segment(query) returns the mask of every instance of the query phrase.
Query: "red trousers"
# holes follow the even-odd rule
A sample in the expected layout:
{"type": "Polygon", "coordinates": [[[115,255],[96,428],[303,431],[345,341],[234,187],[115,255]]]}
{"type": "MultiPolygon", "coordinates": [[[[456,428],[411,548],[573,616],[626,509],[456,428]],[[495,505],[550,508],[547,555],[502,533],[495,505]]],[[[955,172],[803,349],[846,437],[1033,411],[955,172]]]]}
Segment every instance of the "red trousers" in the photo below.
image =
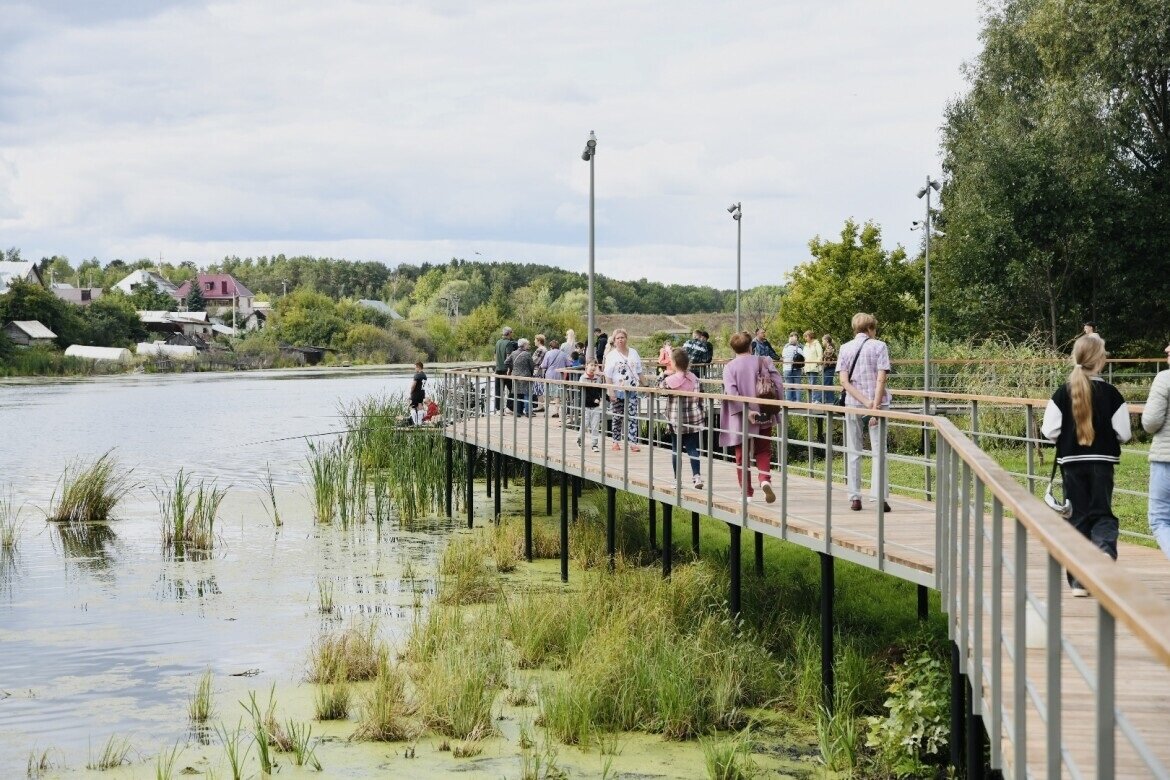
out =
{"type": "MultiPolygon", "coordinates": [[[[773,432],[771,427],[762,429],[758,435],[749,434],[748,440],[752,451],[761,482],[770,481],[771,439],[773,432]]],[[[743,484],[742,463],[744,444],[735,445],[737,484],[743,484]]],[[[751,496],[754,492],[749,471],[747,485],[747,495],[751,496]]]]}

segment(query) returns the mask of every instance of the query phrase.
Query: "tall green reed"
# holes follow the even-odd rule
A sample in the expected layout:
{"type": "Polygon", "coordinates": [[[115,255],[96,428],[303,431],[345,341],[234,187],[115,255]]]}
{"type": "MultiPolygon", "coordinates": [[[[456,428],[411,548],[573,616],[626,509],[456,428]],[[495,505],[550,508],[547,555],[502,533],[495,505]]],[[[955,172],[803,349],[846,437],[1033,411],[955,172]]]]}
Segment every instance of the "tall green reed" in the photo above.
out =
{"type": "Polygon", "coordinates": [[[189,551],[211,551],[215,543],[215,526],[220,506],[228,490],[219,488],[214,481],[209,484],[201,480],[197,483],[181,468],[172,482],[156,490],[155,495],[159,505],[163,547],[179,554],[189,551]]]}
{"type": "Polygon", "coordinates": [[[127,494],[138,486],[131,481],[131,472],[120,467],[110,450],[89,463],[79,460],[66,467],[50,500],[49,519],[60,522],[103,522],[109,519],[111,512],[127,494]]]}

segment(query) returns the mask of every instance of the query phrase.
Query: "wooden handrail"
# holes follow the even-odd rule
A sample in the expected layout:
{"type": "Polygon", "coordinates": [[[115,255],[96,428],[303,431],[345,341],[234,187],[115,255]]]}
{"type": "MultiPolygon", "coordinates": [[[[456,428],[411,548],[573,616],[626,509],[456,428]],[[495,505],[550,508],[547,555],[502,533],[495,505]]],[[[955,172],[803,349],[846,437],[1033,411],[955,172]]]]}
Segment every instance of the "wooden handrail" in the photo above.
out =
{"type": "Polygon", "coordinates": [[[934,423],[937,432],[1024,527],[1033,538],[1039,541],[1054,559],[1073,574],[1111,614],[1141,640],[1159,662],[1170,667],[1170,605],[1139,581],[1127,575],[1125,568],[1111,560],[1017,481],[946,418],[936,416],[934,423]]]}

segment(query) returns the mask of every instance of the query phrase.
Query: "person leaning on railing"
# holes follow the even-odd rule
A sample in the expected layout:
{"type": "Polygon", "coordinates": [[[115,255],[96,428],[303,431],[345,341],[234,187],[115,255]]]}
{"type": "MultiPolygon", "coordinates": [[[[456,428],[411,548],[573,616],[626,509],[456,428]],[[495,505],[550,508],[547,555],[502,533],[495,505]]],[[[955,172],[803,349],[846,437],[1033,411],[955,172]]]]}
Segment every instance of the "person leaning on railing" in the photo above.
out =
{"type": "MultiPolygon", "coordinates": [[[[1167,417],[1170,406],[1170,370],[1163,370],[1157,374],[1150,389],[1141,419],[1142,425],[1146,432],[1154,434],[1149,453],[1150,469],[1148,496],[1148,519],[1151,531],[1163,552],[1170,558],[1170,428],[1167,417]]],[[[1170,344],[1164,350],[1170,357],[1170,344]]]]}
{"type": "MultiPolygon", "coordinates": [[[[1056,463],[1061,467],[1065,498],[1071,506],[1071,513],[1067,519],[1079,532],[1116,561],[1118,555],[1117,546],[1119,523],[1111,508],[1115,467],[1120,460],[1121,444],[1128,441],[1131,435],[1128,406],[1118,390],[1099,376],[1107,357],[1104,341],[1094,333],[1077,338],[1072,351],[1073,367],[1066,383],[1056,390],[1046,407],[1041,429],[1044,436],[1056,444],[1056,463]]],[[[1089,596],[1088,591],[1069,573],[1065,575],[1075,597],[1089,596]]]]}

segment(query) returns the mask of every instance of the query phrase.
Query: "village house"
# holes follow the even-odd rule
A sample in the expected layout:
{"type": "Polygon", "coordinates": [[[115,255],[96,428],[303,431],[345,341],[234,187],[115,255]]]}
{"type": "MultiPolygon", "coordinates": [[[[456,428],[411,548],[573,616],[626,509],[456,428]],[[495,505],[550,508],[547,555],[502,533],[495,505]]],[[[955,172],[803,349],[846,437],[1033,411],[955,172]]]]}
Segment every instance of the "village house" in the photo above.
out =
{"type": "Polygon", "coordinates": [[[149,332],[158,335],[164,341],[173,336],[180,335],[185,337],[184,344],[193,343],[192,339],[210,340],[214,332],[207,312],[138,311],[140,320],[149,332]]]}
{"type": "Polygon", "coordinates": [[[28,281],[45,286],[36,263],[29,261],[0,261],[0,295],[6,293],[10,285],[15,281],[28,281]]]}
{"type": "Polygon", "coordinates": [[[121,290],[128,295],[132,294],[136,289],[153,283],[159,291],[174,296],[178,288],[172,283],[157,273],[149,270],[136,270],[112,286],[121,290]]]}
{"type": "Polygon", "coordinates": [[[103,293],[102,288],[78,288],[66,283],[54,283],[50,289],[54,296],[67,302],[84,307],[101,297],[103,293]]]}
{"type": "MultiPolygon", "coordinates": [[[[200,273],[194,281],[200,287],[205,303],[206,310],[215,313],[230,311],[234,305],[245,317],[252,311],[254,294],[229,274],[206,274],[200,273]]],[[[181,305],[185,305],[187,297],[190,291],[192,282],[188,280],[173,293],[181,305]]]]}
{"type": "Polygon", "coordinates": [[[37,320],[31,321],[11,321],[4,326],[3,333],[19,347],[53,346],[58,336],[37,320]]]}

